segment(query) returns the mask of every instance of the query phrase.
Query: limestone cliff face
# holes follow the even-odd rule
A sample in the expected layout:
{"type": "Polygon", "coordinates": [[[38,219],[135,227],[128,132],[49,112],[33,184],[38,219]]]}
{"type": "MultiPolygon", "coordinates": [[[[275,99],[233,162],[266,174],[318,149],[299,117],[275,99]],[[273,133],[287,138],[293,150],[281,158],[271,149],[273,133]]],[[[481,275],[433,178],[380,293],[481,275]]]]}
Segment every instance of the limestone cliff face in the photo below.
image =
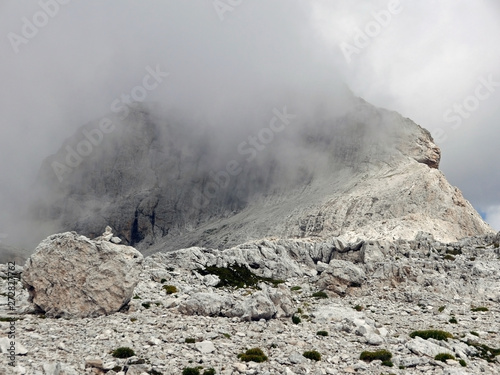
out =
{"type": "Polygon", "coordinates": [[[351,97],[340,110],[328,111],[322,106],[305,111],[297,103],[279,111],[293,113],[288,118],[276,117],[287,125],[285,130],[276,132],[258,147],[249,142],[248,134],[259,134],[263,127],[252,125],[246,133],[192,125],[180,116],[171,114],[160,115],[148,105],[134,106],[126,118],[109,117],[115,127],[92,147],[92,151],[81,159],[77,166],[66,169],[62,175],[57,163],[64,164],[70,149],[75,150],[89,132],[100,127],[99,122],[86,125],[64,144],[59,152],[45,160],[40,171],[39,184],[41,188],[33,211],[37,219],[62,231],[73,230],[88,236],[97,236],[108,223],[127,244],[148,252],[193,246],[224,247],[263,237],[322,238],[333,236],[413,239],[418,231],[431,232],[437,239],[448,241],[492,231],[456,188],[450,186],[439,169],[440,152],[428,131],[396,113],[374,107],[362,99],[351,97]]]}

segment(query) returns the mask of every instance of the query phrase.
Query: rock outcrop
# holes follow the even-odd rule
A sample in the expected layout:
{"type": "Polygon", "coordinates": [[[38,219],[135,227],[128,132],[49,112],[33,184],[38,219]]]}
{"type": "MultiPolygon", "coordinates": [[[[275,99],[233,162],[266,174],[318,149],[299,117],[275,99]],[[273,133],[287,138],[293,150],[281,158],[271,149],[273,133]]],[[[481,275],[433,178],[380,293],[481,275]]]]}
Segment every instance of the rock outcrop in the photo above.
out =
{"type": "Polygon", "coordinates": [[[197,246],[225,248],[251,240],[267,237],[324,239],[333,236],[345,236],[352,241],[358,236],[373,239],[413,239],[418,231],[429,232],[442,241],[454,241],[460,238],[491,232],[490,228],[456,188],[451,186],[438,168],[441,154],[428,131],[396,113],[374,107],[360,98],[351,97],[340,105],[327,99],[308,105],[309,97],[295,100],[289,99],[286,106],[275,110],[286,124],[286,130],[274,134],[271,141],[251,148],[248,136],[261,133],[263,124],[242,118],[246,128],[240,131],[214,128],[168,113],[159,114],[151,105],[132,106],[126,119],[108,116],[115,129],[109,134],[101,134],[89,155],[77,156],[78,146],[99,129],[99,122],[85,125],[54,155],[43,162],[38,181],[43,188],[31,210],[35,217],[49,227],[76,231],[91,237],[96,236],[104,225],[110,223],[124,243],[136,247],[145,253],[197,246]]]}
{"type": "Polygon", "coordinates": [[[131,300],[133,291],[139,280],[143,255],[132,247],[117,245],[109,241],[112,237],[111,229],[107,228],[102,237],[91,240],[74,232],[69,232],[53,235],[42,241],[27,261],[22,276],[22,282],[29,292],[30,298],[36,309],[51,317],[91,317],[110,314],[120,310],[131,300]]]}
{"type": "MultiPolygon", "coordinates": [[[[4,333],[15,326],[18,355],[14,369],[0,360],[0,373],[39,374],[140,374],[147,373],[180,374],[185,368],[203,366],[201,373],[212,368],[220,375],[253,374],[359,374],[376,375],[389,372],[401,374],[474,374],[497,375],[500,362],[499,308],[500,296],[500,261],[499,234],[472,237],[451,243],[441,243],[427,233],[419,233],[414,240],[384,241],[360,240],[351,244],[335,238],[316,243],[309,240],[267,240],[255,241],[222,251],[211,249],[186,249],[144,258],[141,274],[128,310],[92,319],[40,319],[38,315],[23,313],[28,294],[18,282],[15,286],[15,308],[11,311],[6,297],[13,286],[7,279],[7,266],[0,265],[0,326],[4,333]],[[258,277],[283,277],[284,280],[265,280],[250,287],[219,286],[227,275],[218,276],[201,271],[227,267],[237,262],[258,277]],[[250,348],[261,348],[269,359],[261,363],[243,362],[237,355],[250,348]],[[384,349],[392,354],[391,362],[359,360],[362,352],[384,349]],[[413,333],[426,330],[441,330],[449,333],[447,340],[427,339],[413,333]],[[129,358],[115,358],[111,353],[119,347],[131,348],[136,354],[129,358]],[[303,352],[316,349],[321,355],[320,362],[304,358],[303,352]],[[329,280],[342,289],[324,289],[328,298],[319,298],[315,292],[329,285],[329,280]],[[447,353],[454,358],[443,362],[435,359],[435,355],[447,353]]],[[[0,334],[0,351],[8,350],[10,343],[5,334],[0,334]]],[[[16,266],[13,275],[25,274],[30,269],[16,266]]]]}

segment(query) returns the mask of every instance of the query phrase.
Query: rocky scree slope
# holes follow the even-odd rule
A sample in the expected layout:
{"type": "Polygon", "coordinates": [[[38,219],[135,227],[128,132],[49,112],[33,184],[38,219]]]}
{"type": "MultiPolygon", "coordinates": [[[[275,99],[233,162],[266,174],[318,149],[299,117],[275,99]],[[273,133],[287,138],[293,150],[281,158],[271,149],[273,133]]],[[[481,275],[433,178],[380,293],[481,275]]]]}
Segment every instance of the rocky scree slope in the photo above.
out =
{"type": "Polygon", "coordinates": [[[134,105],[125,119],[109,116],[116,128],[111,134],[105,134],[101,143],[60,181],[54,173],[53,162],[64,162],[69,147],[75,149],[84,138],[83,133],[99,127],[98,121],[82,127],[58,152],[43,162],[38,181],[39,191],[30,213],[51,232],[74,231],[93,238],[109,223],[126,244],[134,246],[146,254],[194,246],[226,248],[251,240],[267,237],[324,239],[333,236],[345,236],[349,242],[360,236],[375,239],[413,239],[419,230],[432,233],[438,240],[451,241],[468,236],[493,232],[457,189],[451,186],[439,170],[440,151],[427,131],[399,114],[375,107],[359,98],[351,97],[339,109],[325,110],[334,105],[326,100],[309,111],[294,102],[279,111],[290,115],[286,129],[274,135],[273,141],[250,158],[248,142],[238,153],[239,144],[269,125],[269,121],[242,120],[244,129],[226,137],[220,134],[231,132],[215,128],[205,128],[172,112],[160,114],[152,105],[134,105]],[[240,172],[226,181],[215,178],[232,161],[239,162],[240,172]]]}
{"type": "MultiPolygon", "coordinates": [[[[216,374],[371,374],[434,374],[438,375],[498,374],[500,367],[500,323],[498,319],[500,298],[500,234],[471,237],[452,243],[441,243],[423,232],[413,240],[343,242],[336,237],[323,241],[269,239],[254,241],[222,251],[202,248],[185,249],[168,253],[158,253],[144,259],[142,272],[128,311],[92,318],[54,319],[35,314],[28,301],[28,292],[18,283],[16,289],[17,311],[8,311],[6,267],[2,267],[0,310],[2,331],[7,330],[10,324],[6,318],[16,319],[18,352],[16,373],[52,375],[61,374],[181,374],[184,368],[203,367],[202,371],[213,368],[216,374]],[[242,267],[253,274],[246,281],[254,286],[219,286],[232,267],[242,267]],[[269,359],[261,363],[244,362],[236,355],[254,347],[261,348],[269,359]],[[362,351],[388,350],[392,355],[390,362],[360,360],[362,351]],[[412,335],[417,330],[440,330],[450,333],[448,338],[440,340],[412,335]],[[111,352],[120,347],[132,348],[135,355],[129,358],[115,358],[111,352]],[[322,354],[319,362],[305,358],[302,353],[314,350],[322,354]],[[442,361],[434,358],[445,353],[455,358],[442,361]]],[[[0,371],[11,371],[2,355],[0,371]]],[[[0,351],[5,352],[5,338],[0,339],[0,351]]],[[[16,267],[16,274],[22,274],[24,268],[16,267]]]]}

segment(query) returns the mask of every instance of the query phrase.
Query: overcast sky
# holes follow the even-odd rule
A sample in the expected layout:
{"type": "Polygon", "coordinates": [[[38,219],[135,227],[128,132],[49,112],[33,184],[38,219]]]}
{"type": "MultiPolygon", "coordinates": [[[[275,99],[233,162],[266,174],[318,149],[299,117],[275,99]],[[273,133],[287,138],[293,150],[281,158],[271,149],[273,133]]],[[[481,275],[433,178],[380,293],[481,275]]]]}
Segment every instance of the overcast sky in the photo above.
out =
{"type": "Polygon", "coordinates": [[[24,199],[43,159],[56,151],[79,126],[108,114],[113,103],[139,86],[152,68],[162,81],[147,93],[147,98],[180,107],[192,113],[218,112],[265,90],[276,88],[287,83],[326,86],[344,81],[355,94],[376,105],[397,111],[431,131],[443,153],[441,168],[451,183],[459,187],[467,198],[495,229],[500,230],[500,169],[497,165],[500,129],[500,2],[493,0],[350,1],[346,0],[189,0],[106,0],[44,0],[40,1],[0,0],[0,198],[2,203],[24,199]]]}

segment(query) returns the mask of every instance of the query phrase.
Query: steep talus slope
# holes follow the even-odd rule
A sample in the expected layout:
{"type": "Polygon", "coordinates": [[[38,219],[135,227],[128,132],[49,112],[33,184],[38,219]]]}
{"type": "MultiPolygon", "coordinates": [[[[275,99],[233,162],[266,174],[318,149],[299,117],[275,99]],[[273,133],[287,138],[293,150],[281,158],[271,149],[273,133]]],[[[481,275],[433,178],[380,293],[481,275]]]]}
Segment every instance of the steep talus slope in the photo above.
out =
{"type": "Polygon", "coordinates": [[[305,237],[325,238],[333,236],[412,239],[419,230],[430,232],[438,239],[448,241],[492,231],[456,188],[450,186],[439,169],[440,151],[426,130],[396,113],[374,107],[361,99],[352,97],[340,105],[327,105],[328,100],[305,108],[298,99],[287,107],[276,109],[287,127],[253,148],[248,137],[261,134],[263,128],[270,128],[269,121],[242,119],[238,129],[203,126],[173,112],[160,113],[150,105],[134,105],[125,119],[109,116],[116,128],[102,139],[78,165],[58,178],[53,162],[64,162],[70,148],[85,140],[84,134],[99,126],[97,122],[86,125],[64,144],[58,153],[45,160],[41,169],[38,184],[41,188],[32,209],[38,220],[60,230],[75,230],[88,236],[97,236],[108,223],[125,242],[148,253],[191,246],[222,247],[270,236],[298,238],[305,237]],[[235,173],[228,175],[230,162],[235,173]]]}

